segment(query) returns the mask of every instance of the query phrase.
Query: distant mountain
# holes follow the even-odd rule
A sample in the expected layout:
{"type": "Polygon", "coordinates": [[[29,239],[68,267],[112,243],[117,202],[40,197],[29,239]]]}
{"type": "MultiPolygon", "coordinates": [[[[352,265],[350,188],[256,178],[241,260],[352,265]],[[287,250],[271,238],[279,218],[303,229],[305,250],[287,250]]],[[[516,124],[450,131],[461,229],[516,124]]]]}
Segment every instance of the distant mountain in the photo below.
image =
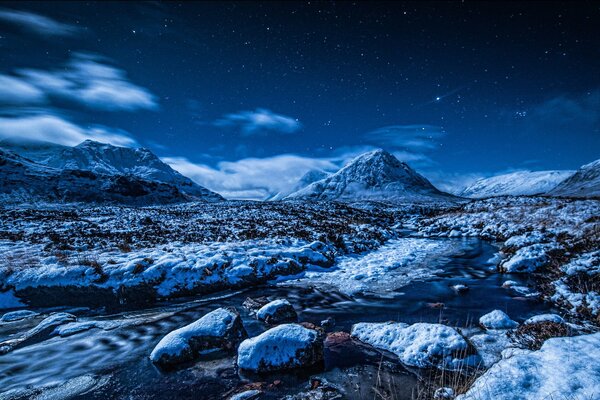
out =
{"type": "Polygon", "coordinates": [[[114,146],[91,141],[86,141],[77,146],[71,147],[37,143],[27,143],[16,146],[0,142],[0,146],[5,146],[0,155],[0,177],[2,198],[3,202],[27,202],[27,196],[31,197],[32,201],[109,202],[141,205],[171,203],[189,201],[221,201],[222,197],[195,183],[174,170],[147,149],[134,149],[114,146]]]}
{"type": "Polygon", "coordinates": [[[459,193],[460,196],[471,198],[483,198],[507,195],[527,195],[544,194],[556,187],[562,181],[574,174],[575,171],[520,171],[512,173],[495,176],[488,178],[480,179],[459,193]]]}
{"type": "Polygon", "coordinates": [[[559,184],[552,190],[548,192],[549,195],[556,196],[581,197],[600,197],[600,159],[591,163],[584,165],[571,176],[566,179],[559,184]]]}
{"type": "Polygon", "coordinates": [[[286,197],[291,194],[296,192],[304,188],[313,183],[326,178],[331,175],[331,174],[322,170],[310,170],[300,178],[296,184],[290,189],[286,191],[277,193],[268,200],[280,200],[286,197]]]}
{"type": "Polygon", "coordinates": [[[284,199],[337,200],[353,201],[360,200],[409,201],[435,201],[456,199],[456,197],[438,190],[425,178],[417,173],[406,164],[400,161],[390,153],[382,150],[376,150],[358,156],[337,172],[302,189],[289,195],[284,199]]]}

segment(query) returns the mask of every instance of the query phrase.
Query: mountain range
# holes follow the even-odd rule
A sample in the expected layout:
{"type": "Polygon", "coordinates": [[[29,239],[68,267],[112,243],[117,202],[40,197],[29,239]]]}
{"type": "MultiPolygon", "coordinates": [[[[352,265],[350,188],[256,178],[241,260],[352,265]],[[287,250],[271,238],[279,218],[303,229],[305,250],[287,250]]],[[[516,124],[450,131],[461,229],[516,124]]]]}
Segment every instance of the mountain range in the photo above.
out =
{"type": "Polygon", "coordinates": [[[14,144],[5,142],[0,143],[0,199],[5,203],[50,202],[87,202],[129,204],[135,205],[161,204],[194,201],[219,201],[224,200],[221,196],[195,183],[171,168],[149,150],[120,147],[87,140],[74,147],[70,147],[36,142],[14,144]]]}
{"type": "MultiPolygon", "coordinates": [[[[148,149],[120,147],[88,140],[74,147],[58,145],[44,142],[10,141],[0,141],[0,204],[44,202],[83,202],[139,205],[164,204],[193,201],[222,202],[223,197],[199,185],[170,167],[148,149]]],[[[308,171],[290,190],[276,194],[268,200],[309,200],[423,202],[458,201],[462,198],[481,198],[508,195],[543,195],[573,197],[589,197],[600,196],[600,160],[585,165],[576,171],[522,171],[481,179],[454,195],[439,190],[424,177],[393,155],[383,150],[374,150],[358,156],[334,173],[317,170],[308,171]]]]}

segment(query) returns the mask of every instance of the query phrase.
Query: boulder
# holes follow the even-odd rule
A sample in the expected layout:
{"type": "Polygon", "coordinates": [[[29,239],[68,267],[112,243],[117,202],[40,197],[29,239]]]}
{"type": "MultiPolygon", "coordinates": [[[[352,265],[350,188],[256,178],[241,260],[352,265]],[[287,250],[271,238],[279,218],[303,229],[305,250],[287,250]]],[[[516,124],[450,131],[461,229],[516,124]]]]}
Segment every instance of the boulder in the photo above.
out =
{"type": "Polygon", "coordinates": [[[233,350],[247,335],[238,312],[232,308],[218,308],[192,323],[169,333],[163,337],[150,354],[150,358],[153,362],[162,366],[167,366],[192,360],[198,357],[201,353],[214,350],[233,350]]]}
{"type": "Polygon", "coordinates": [[[268,303],[259,309],[256,314],[258,319],[269,324],[276,324],[293,322],[297,322],[298,316],[293,306],[286,299],[278,299],[268,303]]]}
{"type": "Polygon", "coordinates": [[[473,365],[479,363],[480,359],[461,334],[452,328],[441,324],[419,323],[411,325],[403,323],[389,322],[385,323],[363,323],[355,324],[352,328],[352,336],[376,348],[394,353],[406,365],[423,368],[434,367],[456,368],[462,365],[473,365]]]}
{"type": "Polygon", "coordinates": [[[495,310],[487,314],[486,314],[479,319],[479,323],[483,328],[488,329],[513,329],[517,327],[518,323],[514,321],[505,313],[500,310],[495,310]]]}
{"type": "Polygon", "coordinates": [[[323,337],[320,331],[296,324],[283,324],[268,330],[260,335],[243,341],[239,346],[237,363],[240,369],[260,373],[272,371],[312,366],[323,361],[323,337]]]}

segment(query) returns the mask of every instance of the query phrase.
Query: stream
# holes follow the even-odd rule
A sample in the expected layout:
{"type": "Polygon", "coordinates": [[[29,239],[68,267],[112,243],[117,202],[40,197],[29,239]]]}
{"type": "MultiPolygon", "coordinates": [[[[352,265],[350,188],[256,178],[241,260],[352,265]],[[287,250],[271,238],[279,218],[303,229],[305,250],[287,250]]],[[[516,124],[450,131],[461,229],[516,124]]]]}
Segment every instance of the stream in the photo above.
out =
{"type": "MultiPolygon", "coordinates": [[[[352,324],[359,322],[439,322],[463,328],[475,327],[480,316],[495,309],[501,309],[519,322],[533,315],[552,311],[549,305],[501,285],[510,279],[524,286],[523,277],[496,273],[492,261],[497,249],[489,243],[476,239],[427,239],[407,237],[391,241],[371,253],[341,258],[334,268],[326,270],[317,269],[266,286],[161,304],[149,309],[128,311],[107,315],[101,310],[79,309],[60,309],[77,315],[79,321],[96,321],[103,329],[89,329],[63,337],[57,336],[13,351],[0,357],[0,399],[97,399],[118,398],[141,399],[222,399],[242,384],[259,381],[276,384],[260,398],[276,398],[306,390],[309,378],[315,375],[344,389],[348,398],[373,398],[372,388],[379,385],[393,394],[395,399],[411,399],[418,385],[416,374],[387,358],[383,368],[380,353],[367,349],[326,349],[324,369],[313,371],[296,371],[259,377],[240,375],[235,367],[235,355],[218,354],[172,371],[160,371],[147,357],[159,340],[169,332],[196,320],[209,311],[221,306],[235,306],[240,313],[249,336],[255,336],[268,328],[241,306],[247,297],[287,298],[295,307],[301,320],[317,324],[328,318],[335,320],[335,326],[328,331],[350,331],[352,324]],[[456,284],[468,285],[469,291],[458,295],[451,287],[456,284]]],[[[33,327],[44,318],[39,316],[22,321],[0,324],[0,342],[33,327]]],[[[58,310],[38,309],[41,314],[58,310]]]]}

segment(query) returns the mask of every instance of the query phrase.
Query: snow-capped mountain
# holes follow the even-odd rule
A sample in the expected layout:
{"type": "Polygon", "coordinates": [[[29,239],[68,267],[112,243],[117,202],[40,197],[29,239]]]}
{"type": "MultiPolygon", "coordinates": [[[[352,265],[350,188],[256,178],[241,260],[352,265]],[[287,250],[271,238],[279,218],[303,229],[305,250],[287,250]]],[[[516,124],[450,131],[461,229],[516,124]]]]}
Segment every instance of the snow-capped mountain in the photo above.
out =
{"type": "Polygon", "coordinates": [[[289,195],[298,191],[304,188],[313,183],[326,178],[331,175],[331,174],[322,170],[313,169],[315,170],[310,170],[302,176],[294,186],[290,189],[286,191],[277,193],[268,200],[279,200],[283,199],[289,195]]]}
{"type": "Polygon", "coordinates": [[[391,154],[383,150],[375,150],[358,156],[337,172],[302,189],[289,195],[284,199],[335,200],[344,200],[348,201],[363,200],[415,201],[449,200],[456,198],[452,195],[439,191],[425,178],[417,173],[406,164],[400,161],[391,154]]]}
{"type": "Polygon", "coordinates": [[[190,201],[217,201],[224,200],[221,196],[197,184],[175,171],[147,149],[135,149],[119,147],[86,140],[78,146],[72,147],[35,143],[30,143],[6,147],[0,155],[0,182],[2,182],[2,198],[4,202],[26,202],[28,197],[36,201],[75,201],[110,202],[132,204],[154,204],[190,201]]]}
{"type": "Polygon", "coordinates": [[[572,175],[560,183],[552,190],[547,194],[554,196],[585,197],[600,197],[600,159],[583,166],[572,175]]]}
{"type": "Polygon", "coordinates": [[[506,174],[480,179],[460,192],[459,195],[463,197],[474,198],[483,198],[508,195],[527,195],[544,194],[556,187],[561,182],[574,174],[575,171],[519,171],[512,173],[506,174]]]}

